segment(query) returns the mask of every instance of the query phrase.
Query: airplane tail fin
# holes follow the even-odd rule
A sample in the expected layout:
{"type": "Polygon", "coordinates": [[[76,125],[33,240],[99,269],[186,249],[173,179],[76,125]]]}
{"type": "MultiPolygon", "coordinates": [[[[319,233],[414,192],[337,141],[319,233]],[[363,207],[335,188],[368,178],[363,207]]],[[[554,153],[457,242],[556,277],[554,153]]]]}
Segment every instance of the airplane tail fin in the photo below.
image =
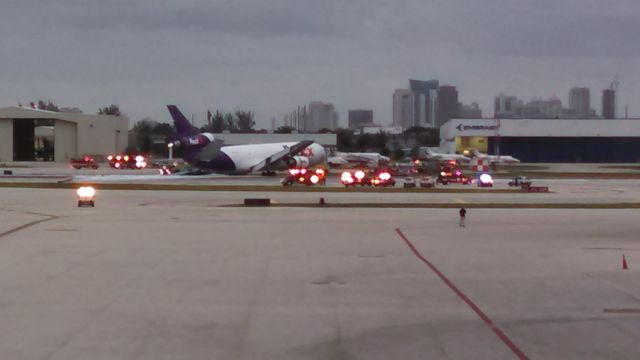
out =
{"type": "Polygon", "coordinates": [[[193,126],[182,113],[175,105],[166,105],[169,111],[174,122],[175,127],[178,134],[182,136],[185,136],[197,134],[199,132],[198,129],[193,126]]]}

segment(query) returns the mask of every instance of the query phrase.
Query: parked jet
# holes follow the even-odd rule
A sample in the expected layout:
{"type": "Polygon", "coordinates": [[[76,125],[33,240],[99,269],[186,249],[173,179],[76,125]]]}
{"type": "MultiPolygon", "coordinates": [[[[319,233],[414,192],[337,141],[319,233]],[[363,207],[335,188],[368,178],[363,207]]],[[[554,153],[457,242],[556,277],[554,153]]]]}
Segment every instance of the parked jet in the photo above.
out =
{"type": "Polygon", "coordinates": [[[175,105],[168,105],[167,107],[172,117],[177,131],[170,138],[169,147],[184,147],[183,157],[184,161],[197,168],[206,172],[232,174],[246,174],[254,172],[261,172],[265,175],[272,175],[277,170],[285,170],[292,167],[305,168],[324,163],[326,159],[326,153],[324,147],[309,140],[297,142],[288,142],[257,144],[223,146],[223,141],[214,137],[213,133],[201,132],[189,122],[175,105]]]}
{"type": "Polygon", "coordinates": [[[427,160],[448,161],[467,162],[471,161],[469,157],[459,154],[451,154],[439,152],[433,148],[427,147],[421,147],[419,151],[423,153],[427,160]]]}
{"type": "Polygon", "coordinates": [[[511,165],[515,164],[520,163],[520,160],[511,156],[507,155],[490,155],[482,153],[475,149],[469,150],[471,158],[486,159],[488,160],[490,164],[503,165],[511,165]]]}
{"type": "Polygon", "coordinates": [[[365,167],[376,168],[381,165],[386,165],[390,161],[389,157],[384,156],[377,153],[361,153],[341,152],[337,152],[332,156],[328,157],[327,162],[330,166],[335,167],[343,165],[363,166],[365,167]]]}

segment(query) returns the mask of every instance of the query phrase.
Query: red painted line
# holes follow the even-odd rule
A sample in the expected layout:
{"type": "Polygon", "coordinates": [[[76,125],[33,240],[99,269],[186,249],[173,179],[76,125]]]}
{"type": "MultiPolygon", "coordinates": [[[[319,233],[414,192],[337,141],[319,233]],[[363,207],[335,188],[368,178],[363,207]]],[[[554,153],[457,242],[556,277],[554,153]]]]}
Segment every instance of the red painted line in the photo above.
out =
{"type": "Polygon", "coordinates": [[[460,290],[434,265],[419,252],[415,247],[401,231],[398,227],[396,231],[401,238],[416,256],[426,264],[443,282],[485,322],[512,352],[520,359],[524,360],[528,358],[503,331],[499,329],[489,317],[467,296],[460,290]]]}

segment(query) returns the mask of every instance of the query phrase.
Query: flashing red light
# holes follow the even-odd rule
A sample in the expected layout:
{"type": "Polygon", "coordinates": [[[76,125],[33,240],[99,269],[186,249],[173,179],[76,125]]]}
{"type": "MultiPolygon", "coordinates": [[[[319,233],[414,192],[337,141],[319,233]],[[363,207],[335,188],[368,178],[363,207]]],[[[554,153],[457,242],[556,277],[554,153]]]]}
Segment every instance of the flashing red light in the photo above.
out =
{"type": "Polygon", "coordinates": [[[117,154],[116,159],[118,161],[122,160],[122,158],[119,154],[118,156],[117,154]]]}
{"type": "Polygon", "coordinates": [[[138,155],[135,157],[135,161],[138,162],[144,162],[144,157],[140,155],[138,155]]]}
{"type": "Polygon", "coordinates": [[[390,179],[391,177],[390,173],[386,172],[381,172],[383,173],[380,173],[378,177],[379,177],[380,180],[384,180],[385,181],[390,179]]]}
{"type": "Polygon", "coordinates": [[[114,167],[116,168],[120,168],[121,166],[121,164],[119,163],[115,163],[114,167]]]}
{"type": "Polygon", "coordinates": [[[360,170],[359,170],[357,171],[356,171],[354,175],[358,180],[362,180],[365,176],[365,175],[364,171],[360,170]]]}
{"type": "Polygon", "coordinates": [[[303,168],[304,169],[300,169],[300,174],[304,175],[305,173],[306,175],[307,169],[303,168]]]}
{"type": "Polygon", "coordinates": [[[320,178],[316,175],[312,175],[310,178],[310,180],[313,184],[317,184],[319,182],[320,178]]]}
{"type": "Polygon", "coordinates": [[[416,160],[415,159],[414,164],[419,165],[420,164],[420,160],[416,160]]]}
{"type": "Polygon", "coordinates": [[[316,169],[315,173],[319,176],[323,177],[325,174],[325,173],[324,169],[319,169],[321,168],[317,169],[316,169]]]}
{"type": "Polygon", "coordinates": [[[290,168],[289,170],[289,174],[293,176],[295,176],[299,174],[300,173],[299,169],[295,168],[290,168]]]}
{"type": "Polygon", "coordinates": [[[107,158],[109,162],[110,161],[113,160],[113,156],[111,155],[110,154],[107,158]]]}
{"type": "Polygon", "coordinates": [[[352,176],[350,172],[343,172],[341,175],[341,181],[344,182],[353,182],[353,180],[352,176]]]}
{"type": "Polygon", "coordinates": [[[456,170],[455,174],[457,175],[455,176],[460,176],[461,174],[462,173],[458,170],[456,170]]]}

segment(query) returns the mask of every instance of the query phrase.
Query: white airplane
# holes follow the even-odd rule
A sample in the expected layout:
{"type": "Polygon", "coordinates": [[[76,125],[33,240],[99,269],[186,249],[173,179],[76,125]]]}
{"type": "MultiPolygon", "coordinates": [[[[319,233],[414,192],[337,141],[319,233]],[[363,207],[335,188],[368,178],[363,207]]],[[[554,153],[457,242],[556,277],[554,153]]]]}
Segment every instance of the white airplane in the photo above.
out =
{"type": "Polygon", "coordinates": [[[470,158],[466,156],[459,154],[451,154],[439,152],[433,148],[426,147],[422,147],[418,150],[429,160],[446,161],[450,161],[452,160],[460,162],[469,162],[470,158]]]}
{"type": "Polygon", "coordinates": [[[261,172],[265,175],[274,175],[276,170],[285,170],[292,167],[305,168],[324,163],[326,159],[326,153],[323,146],[308,140],[297,142],[288,142],[257,144],[222,146],[223,141],[215,138],[212,133],[202,133],[189,122],[175,105],[168,105],[167,107],[173,119],[177,132],[170,137],[169,147],[184,147],[183,157],[184,161],[197,168],[206,172],[230,174],[246,174],[254,172],[261,172]]]}
{"type": "Polygon", "coordinates": [[[387,164],[389,163],[390,159],[389,157],[381,155],[378,153],[360,153],[340,152],[336,152],[334,156],[328,157],[327,162],[330,166],[335,167],[343,165],[352,165],[357,166],[376,167],[387,164]]]}
{"type": "Polygon", "coordinates": [[[488,160],[490,164],[503,165],[511,165],[515,164],[520,163],[520,160],[511,156],[507,155],[490,155],[482,153],[475,149],[471,149],[470,154],[471,158],[486,159],[488,160]]]}

